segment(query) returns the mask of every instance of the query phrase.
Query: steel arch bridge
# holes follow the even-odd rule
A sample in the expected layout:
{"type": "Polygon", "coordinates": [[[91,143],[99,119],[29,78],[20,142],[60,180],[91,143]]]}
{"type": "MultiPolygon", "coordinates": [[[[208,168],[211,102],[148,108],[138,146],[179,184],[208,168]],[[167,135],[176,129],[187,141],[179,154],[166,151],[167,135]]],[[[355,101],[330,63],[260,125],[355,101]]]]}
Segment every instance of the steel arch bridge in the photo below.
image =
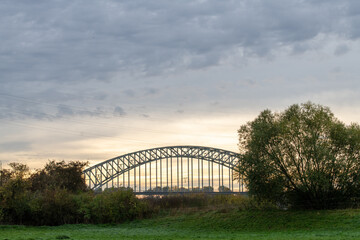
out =
{"type": "Polygon", "coordinates": [[[239,157],[238,153],[215,148],[198,146],[170,146],[144,150],[122,155],[105,161],[88,168],[83,171],[84,178],[87,185],[90,189],[117,188],[121,187],[132,188],[136,194],[152,195],[174,193],[180,193],[201,192],[226,194],[227,193],[244,192],[244,186],[242,177],[238,180],[234,180],[233,176],[239,157]]]}

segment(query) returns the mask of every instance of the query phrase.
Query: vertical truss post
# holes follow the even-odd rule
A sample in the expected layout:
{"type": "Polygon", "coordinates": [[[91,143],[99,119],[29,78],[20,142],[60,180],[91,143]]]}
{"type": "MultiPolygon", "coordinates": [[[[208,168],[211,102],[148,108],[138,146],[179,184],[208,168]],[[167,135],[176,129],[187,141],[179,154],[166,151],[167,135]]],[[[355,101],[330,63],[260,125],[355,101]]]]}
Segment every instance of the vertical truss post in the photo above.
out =
{"type": "Polygon", "coordinates": [[[140,189],[137,191],[141,192],[141,166],[143,165],[139,165],[139,185],[138,189],[140,189]]]}
{"type": "Polygon", "coordinates": [[[214,187],[214,180],[213,165],[213,161],[211,161],[211,181],[212,181],[211,185],[213,189],[213,192],[215,190],[214,187]]]}
{"type": "Polygon", "coordinates": [[[208,161],[208,185],[210,189],[211,184],[210,171],[210,161],[208,161]]]}
{"type": "Polygon", "coordinates": [[[147,189],[147,165],[145,162],[145,188],[144,190],[146,193],[147,189]]]}
{"type": "Polygon", "coordinates": [[[231,175],[230,168],[228,169],[229,173],[228,175],[229,179],[229,190],[231,190],[231,181],[230,183],[231,175]]]}
{"type": "Polygon", "coordinates": [[[222,186],[224,186],[224,177],[223,170],[223,166],[221,163],[221,167],[222,175],[221,173],[222,177],[222,186]]]}
{"type": "Polygon", "coordinates": [[[172,161],[174,159],[170,158],[170,163],[171,167],[170,165],[171,173],[170,171],[171,177],[171,184],[170,182],[171,186],[170,190],[172,191],[173,189],[173,180],[172,173],[173,175],[172,161]]]}
{"type": "MultiPolygon", "coordinates": [[[[234,185],[233,174],[233,169],[231,169],[231,176],[232,186],[231,190],[233,193],[234,189],[234,185]]],[[[240,180],[240,179],[239,178],[239,180],[240,180]]]]}
{"type": "Polygon", "coordinates": [[[99,181],[98,182],[97,168],[96,166],[95,168],[95,184],[94,188],[98,183],[99,181]]]}
{"type": "Polygon", "coordinates": [[[111,173],[112,172],[111,178],[112,176],[111,182],[112,180],[112,186],[111,186],[113,189],[114,185],[114,176],[113,178],[114,174],[114,168],[112,165],[111,171],[112,169],[111,173]]]}
{"type": "Polygon", "coordinates": [[[133,169],[134,177],[134,186],[133,184],[134,188],[134,192],[136,192],[137,188],[136,181],[136,168],[133,169]]]}
{"type": "Polygon", "coordinates": [[[201,175],[202,175],[201,179],[202,191],[203,191],[204,176],[203,171],[203,164],[204,160],[201,160],[201,175]]]}
{"type": "Polygon", "coordinates": [[[200,158],[198,158],[198,191],[200,191],[200,180],[201,182],[200,177],[200,158]]]}
{"type": "Polygon", "coordinates": [[[221,173],[220,164],[218,164],[219,170],[218,168],[219,172],[218,174],[220,175],[218,175],[219,185],[219,189],[218,189],[220,193],[221,179],[221,173]]]}
{"type": "Polygon", "coordinates": [[[120,188],[120,182],[119,184],[120,179],[119,181],[120,177],[120,173],[119,175],[120,170],[119,159],[117,159],[117,165],[116,163],[117,169],[117,175],[118,173],[117,178],[117,188],[120,188]]]}
{"type": "Polygon", "coordinates": [[[123,174],[122,172],[123,177],[123,181],[122,185],[125,189],[125,175],[124,168],[124,164],[122,165],[123,167],[123,174]]]}
{"type": "MultiPolygon", "coordinates": [[[[128,175],[128,188],[130,188],[130,170],[127,171],[128,175]]],[[[128,166],[130,166],[130,161],[128,157],[128,166]]]]}
{"type": "Polygon", "coordinates": [[[181,190],[183,193],[183,159],[182,155],[180,159],[181,161],[181,190]]]}
{"type": "MultiPolygon", "coordinates": [[[[105,180],[109,179],[108,178],[108,164],[104,165],[106,166],[106,176],[105,180]]],[[[106,184],[106,188],[108,188],[108,185],[109,181],[107,181],[106,184]]]]}
{"type": "Polygon", "coordinates": [[[189,192],[190,188],[190,169],[189,162],[189,160],[190,162],[189,157],[187,157],[187,175],[188,189],[189,192]]]}
{"type": "Polygon", "coordinates": [[[150,187],[150,190],[152,190],[152,182],[151,169],[151,160],[149,163],[150,166],[148,167],[150,167],[149,170],[150,175],[149,173],[150,177],[149,181],[150,185],[149,183],[150,187]]]}
{"type": "Polygon", "coordinates": [[[180,190],[179,179],[179,158],[177,155],[177,184],[178,192],[180,190]]]}
{"type": "Polygon", "coordinates": [[[193,158],[191,158],[191,184],[192,192],[194,190],[193,179],[193,158]]]}
{"type": "Polygon", "coordinates": [[[160,190],[162,193],[163,188],[162,190],[162,159],[160,158],[159,162],[160,160],[160,190]]]}
{"type": "Polygon", "coordinates": [[[169,182],[168,179],[169,181],[168,176],[168,170],[169,172],[168,163],[168,157],[166,157],[166,183],[167,191],[169,191],[169,182]]]}
{"type": "Polygon", "coordinates": [[[155,163],[156,169],[156,186],[155,187],[157,191],[158,185],[158,170],[157,166],[158,164],[156,159],[155,163]]]}

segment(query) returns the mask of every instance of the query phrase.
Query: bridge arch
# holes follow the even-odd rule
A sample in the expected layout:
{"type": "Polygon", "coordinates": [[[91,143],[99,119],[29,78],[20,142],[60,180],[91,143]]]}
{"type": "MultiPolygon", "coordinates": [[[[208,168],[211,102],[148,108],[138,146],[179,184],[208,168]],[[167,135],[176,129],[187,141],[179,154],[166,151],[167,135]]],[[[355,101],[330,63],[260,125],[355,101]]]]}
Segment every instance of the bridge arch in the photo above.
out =
{"type": "MultiPolygon", "coordinates": [[[[106,187],[121,187],[132,187],[136,193],[152,193],[164,190],[174,192],[178,192],[194,190],[194,159],[199,161],[195,162],[197,174],[196,175],[196,189],[200,190],[204,190],[204,168],[208,173],[208,178],[205,180],[208,186],[207,190],[214,188],[214,176],[217,177],[219,191],[226,188],[228,192],[232,192],[234,187],[233,173],[238,162],[239,154],[237,153],[221,149],[201,146],[169,146],[142,150],[122,155],[97,164],[86,169],[83,172],[86,183],[90,189],[96,189],[106,187]],[[218,174],[214,174],[214,164],[218,166],[218,174]],[[184,181],[184,175],[188,176],[185,178],[188,188],[184,188],[183,179],[184,181]],[[162,177],[167,178],[164,184],[167,188],[162,187],[162,177]],[[228,186],[225,188],[224,177],[228,180],[228,186]],[[151,170],[154,174],[155,168],[156,170],[155,180],[153,180],[151,170]],[[156,182],[155,186],[155,190],[151,187],[154,181],[156,182]],[[173,185],[173,175],[175,175],[176,182],[173,185]],[[169,173],[172,177],[169,185],[169,173]],[[160,174],[158,174],[158,166],[160,165],[160,174]],[[156,168],[150,165],[155,162],[156,168]],[[223,169],[229,173],[224,175],[223,169]],[[165,170],[161,163],[166,164],[165,170]],[[204,167],[204,161],[209,163],[204,167]],[[173,170],[173,163],[175,166],[175,174],[173,170]],[[181,169],[181,176],[179,179],[179,172],[181,169]],[[185,164],[182,163],[185,158],[185,164]],[[180,169],[179,160],[181,164],[180,169]],[[160,183],[158,186],[158,179],[160,183]],[[166,172],[165,176],[163,171],[166,172]]],[[[240,181],[237,190],[241,192],[243,191],[242,181],[240,181]]]]}

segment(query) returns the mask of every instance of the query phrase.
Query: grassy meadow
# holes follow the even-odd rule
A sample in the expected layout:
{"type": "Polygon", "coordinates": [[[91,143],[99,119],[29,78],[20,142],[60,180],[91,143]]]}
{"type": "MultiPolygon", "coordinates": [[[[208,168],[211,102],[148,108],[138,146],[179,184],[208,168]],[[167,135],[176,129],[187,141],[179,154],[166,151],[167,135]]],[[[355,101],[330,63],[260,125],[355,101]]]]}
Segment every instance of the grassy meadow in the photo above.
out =
{"type": "Polygon", "coordinates": [[[360,210],[349,209],[345,210],[299,211],[263,210],[241,210],[225,207],[221,209],[195,209],[191,208],[184,210],[175,210],[161,213],[157,216],[150,219],[145,219],[114,225],[88,225],[84,224],[74,225],[65,225],[52,227],[48,226],[35,227],[29,226],[0,226],[0,240],[11,239],[28,239],[112,239],[360,239],[360,210]]]}

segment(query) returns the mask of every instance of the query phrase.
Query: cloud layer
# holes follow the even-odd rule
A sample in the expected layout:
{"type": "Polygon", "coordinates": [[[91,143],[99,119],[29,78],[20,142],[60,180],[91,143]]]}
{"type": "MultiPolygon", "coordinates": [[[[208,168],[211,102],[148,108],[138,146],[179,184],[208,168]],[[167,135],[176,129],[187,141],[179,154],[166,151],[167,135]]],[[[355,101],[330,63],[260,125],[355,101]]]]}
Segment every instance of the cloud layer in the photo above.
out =
{"type": "Polygon", "coordinates": [[[360,0],[196,0],[192,1],[174,0],[74,0],[70,1],[62,0],[1,0],[0,5],[0,132],[0,160],[45,161],[52,158],[94,160],[106,159],[122,153],[156,146],[184,144],[197,144],[235,150],[237,140],[236,131],[241,124],[252,119],[260,111],[266,108],[281,110],[291,104],[310,100],[330,107],[348,121],[359,121],[360,90],[358,61],[360,52],[360,0]]]}
{"type": "MultiPolygon", "coordinates": [[[[199,69],[221,64],[235,57],[239,61],[245,61],[249,56],[266,57],[287,46],[293,52],[303,52],[318,46],[314,46],[312,41],[322,35],[333,35],[347,39],[357,39],[360,35],[360,5],[358,0],[332,1],[314,0],[310,1],[288,0],[277,0],[271,1],[249,0],[238,1],[232,0],[218,1],[214,0],[182,1],[171,1],[159,0],[155,1],[135,0],[118,1],[110,0],[40,1],[32,2],[24,0],[18,1],[5,0],[0,2],[0,34],[1,38],[0,55],[0,82],[9,81],[56,81],[60,82],[97,80],[108,81],[117,77],[119,73],[127,72],[134,74],[153,75],[188,69],[199,69]]],[[[335,54],[343,54],[347,49],[339,46],[335,54]]]]}

